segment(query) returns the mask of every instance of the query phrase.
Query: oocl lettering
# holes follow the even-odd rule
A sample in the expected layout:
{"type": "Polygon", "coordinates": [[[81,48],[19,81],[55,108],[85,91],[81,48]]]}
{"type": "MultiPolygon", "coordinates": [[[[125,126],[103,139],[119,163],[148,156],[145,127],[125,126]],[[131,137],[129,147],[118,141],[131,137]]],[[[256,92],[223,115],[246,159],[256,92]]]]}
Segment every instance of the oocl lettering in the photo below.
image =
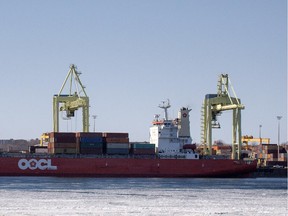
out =
{"type": "Polygon", "coordinates": [[[51,159],[38,159],[40,160],[32,159],[29,160],[25,159],[20,159],[18,162],[18,167],[22,170],[31,169],[29,170],[34,170],[38,169],[43,170],[57,170],[57,166],[53,166],[52,163],[51,159]]]}

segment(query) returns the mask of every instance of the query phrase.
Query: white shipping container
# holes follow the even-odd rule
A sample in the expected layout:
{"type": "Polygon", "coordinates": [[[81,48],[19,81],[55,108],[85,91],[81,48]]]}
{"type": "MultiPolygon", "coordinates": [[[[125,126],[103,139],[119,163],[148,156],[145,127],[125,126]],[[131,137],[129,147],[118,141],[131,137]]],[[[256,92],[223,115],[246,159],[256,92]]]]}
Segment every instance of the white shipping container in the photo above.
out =
{"type": "Polygon", "coordinates": [[[35,153],[48,153],[48,148],[36,148],[35,151],[35,153]]]}

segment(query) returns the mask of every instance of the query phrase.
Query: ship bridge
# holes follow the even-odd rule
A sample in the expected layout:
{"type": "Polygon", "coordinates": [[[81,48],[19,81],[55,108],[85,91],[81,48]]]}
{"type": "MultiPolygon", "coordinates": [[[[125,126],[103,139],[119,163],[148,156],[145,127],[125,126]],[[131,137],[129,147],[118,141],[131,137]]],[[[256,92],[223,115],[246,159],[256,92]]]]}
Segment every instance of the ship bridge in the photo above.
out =
{"type": "MultiPolygon", "coordinates": [[[[170,108],[169,99],[166,103],[164,102],[158,107],[164,109],[165,119],[159,120],[160,115],[158,114],[154,116],[154,121],[151,123],[153,124],[150,128],[150,143],[155,144],[159,154],[162,154],[164,156],[176,156],[180,155],[185,158],[183,154],[183,146],[186,144],[191,144],[192,140],[190,136],[189,117],[189,113],[192,109],[185,108],[181,108],[178,114],[178,118],[174,120],[168,120],[168,108],[170,108]]],[[[197,158],[193,156],[190,158],[197,158]]]]}

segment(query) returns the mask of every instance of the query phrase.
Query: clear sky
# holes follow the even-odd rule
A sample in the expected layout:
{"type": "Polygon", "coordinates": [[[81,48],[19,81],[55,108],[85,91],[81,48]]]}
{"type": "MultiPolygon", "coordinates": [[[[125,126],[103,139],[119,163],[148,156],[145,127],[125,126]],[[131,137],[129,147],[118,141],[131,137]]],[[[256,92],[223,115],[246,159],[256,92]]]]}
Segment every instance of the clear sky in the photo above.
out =
{"type": "MultiPolygon", "coordinates": [[[[260,123],[262,136],[271,138],[272,143],[277,143],[277,115],[283,116],[281,123],[281,142],[287,141],[287,4],[285,0],[147,0],[112,0],[108,1],[84,0],[39,1],[35,0],[1,0],[0,5],[0,70],[1,76],[0,139],[20,138],[29,139],[38,137],[44,132],[52,131],[52,96],[58,93],[71,64],[75,64],[82,73],[81,78],[90,99],[90,115],[97,115],[96,130],[103,132],[129,132],[131,141],[149,141],[149,130],[154,114],[163,114],[158,105],[169,97],[172,106],[169,115],[174,118],[181,107],[188,105],[192,110],[190,114],[191,126],[191,135],[195,142],[200,142],[200,123],[202,102],[206,94],[216,93],[218,76],[222,73],[229,74],[236,93],[246,107],[242,114],[242,134],[258,137],[260,123]]],[[[226,111],[219,119],[223,129],[213,131],[213,139],[231,143],[232,125],[232,111],[226,111]]],[[[67,122],[61,120],[61,131],[74,130],[81,130],[81,109],[76,118],[67,122]]],[[[90,130],[94,130],[92,116],[90,122],[90,130]]]]}

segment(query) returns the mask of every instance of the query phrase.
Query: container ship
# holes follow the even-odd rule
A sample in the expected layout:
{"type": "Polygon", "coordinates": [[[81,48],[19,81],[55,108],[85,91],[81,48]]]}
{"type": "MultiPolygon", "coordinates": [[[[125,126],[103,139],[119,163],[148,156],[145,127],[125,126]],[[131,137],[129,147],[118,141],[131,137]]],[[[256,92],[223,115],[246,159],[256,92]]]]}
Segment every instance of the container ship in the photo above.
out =
{"type": "Polygon", "coordinates": [[[235,127],[240,124],[240,111],[243,107],[237,98],[231,98],[228,92],[228,75],[221,75],[218,84],[218,94],[210,94],[205,98],[204,123],[209,123],[203,126],[206,137],[203,142],[209,144],[207,151],[211,153],[211,131],[213,125],[218,125],[217,116],[223,111],[233,109],[233,115],[235,119],[233,127],[234,134],[232,159],[221,158],[208,154],[200,154],[196,150],[196,144],[192,144],[190,133],[189,107],[181,108],[176,119],[168,119],[169,100],[159,105],[164,111],[164,118],[160,118],[160,115],[155,115],[150,130],[150,142],[130,142],[128,133],[89,132],[89,99],[81,82],[75,66],[72,64],[59,93],[53,97],[53,119],[54,131],[44,134],[44,141],[38,146],[31,146],[29,153],[0,153],[0,176],[47,176],[70,177],[239,177],[248,175],[256,170],[256,161],[250,160],[240,160],[241,143],[235,140],[237,130],[240,136],[240,129],[235,127]],[[83,132],[59,132],[59,111],[65,111],[68,118],[73,117],[75,111],[82,108],[83,132]],[[67,81],[70,85],[68,94],[62,93],[67,81]],[[72,88],[72,83],[77,84],[76,88],[72,88]],[[238,151],[238,158],[234,157],[238,151]]]}
{"type": "Polygon", "coordinates": [[[45,134],[47,143],[40,146],[31,146],[29,154],[24,154],[2,153],[0,157],[0,176],[46,176],[69,177],[245,177],[256,170],[256,161],[246,160],[220,159],[206,156],[205,157],[196,152],[196,144],[192,144],[189,125],[189,113],[191,110],[187,108],[181,108],[176,119],[170,121],[168,118],[167,108],[171,106],[167,104],[159,107],[165,109],[165,118],[159,119],[160,115],[155,115],[150,130],[150,142],[129,142],[129,133],[123,133],[80,132],[74,133],[52,132],[45,134]]]}

